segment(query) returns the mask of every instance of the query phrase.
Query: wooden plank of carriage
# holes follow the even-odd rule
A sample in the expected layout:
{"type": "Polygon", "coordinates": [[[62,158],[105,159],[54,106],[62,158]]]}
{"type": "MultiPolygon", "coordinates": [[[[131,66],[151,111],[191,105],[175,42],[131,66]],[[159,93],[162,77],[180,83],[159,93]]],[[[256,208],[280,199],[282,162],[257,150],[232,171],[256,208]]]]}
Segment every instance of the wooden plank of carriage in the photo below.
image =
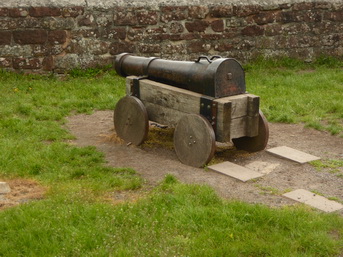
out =
{"type": "MultiPolygon", "coordinates": [[[[200,102],[202,94],[164,84],[146,79],[139,80],[140,86],[140,99],[148,110],[149,120],[170,126],[175,127],[179,119],[187,113],[200,114],[200,102]]],[[[220,142],[229,142],[232,138],[236,138],[246,136],[256,136],[258,133],[258,123],[259,97],[251,94],[243,94],[232,96],[214,99],[218,103],[216,136],[216,140],[220,142]]],[[[126,82],[126,93],[131,95],[131,85],[135,76],[128,76],[126,82]]]]}

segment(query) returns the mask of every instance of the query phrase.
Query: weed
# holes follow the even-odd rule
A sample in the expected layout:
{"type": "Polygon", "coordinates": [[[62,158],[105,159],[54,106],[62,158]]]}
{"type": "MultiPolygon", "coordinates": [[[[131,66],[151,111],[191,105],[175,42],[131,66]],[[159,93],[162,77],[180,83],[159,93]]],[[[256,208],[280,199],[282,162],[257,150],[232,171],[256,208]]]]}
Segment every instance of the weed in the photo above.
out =
{"type": "Polygon", "coordinates": [[[276,195],[280,195],[282,194],[279,189],[269,186],[263,186],[259,184],[255,184],[254,186],[260,189],[261,190],[262,190],[261,194],[267,194],[276,195]]]}
{"type": "Polygon", "coordinates": [[[327,172],[331,173],[336,174],[337,177],[342,177],[343,173],[343,160],[329,159],[325,159],[327,160],[318,160],[310,162],[311,165],[316,168],[317,171],[323,172],[327,172]]]}

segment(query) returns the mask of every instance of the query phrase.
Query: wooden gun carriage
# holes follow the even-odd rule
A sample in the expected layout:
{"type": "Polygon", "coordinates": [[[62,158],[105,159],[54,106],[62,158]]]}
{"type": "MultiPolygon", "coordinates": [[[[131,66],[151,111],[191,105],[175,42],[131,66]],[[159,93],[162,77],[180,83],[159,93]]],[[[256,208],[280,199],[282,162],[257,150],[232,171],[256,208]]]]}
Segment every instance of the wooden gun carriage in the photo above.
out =
{"type": "Polygon", "coordinates": [[[166,60],[154,58],[139,57],[124,53],[116,56],[115,63],[115,69],[119,75],[126,77],[126,96],[119,100],[114,111],[114,124],[118,136],[127,142],[137,145],[143,143],[147,136],[149,128],[149,120],[175,128],[174,135],[174,147],[179,160],[183,163],[191,166],[200,167],[208,163],[212,158],[215,152],[215,142],[233,142],[236,148],[252,152],[263,150],[267,144],[269,135],[268,124],[259,107],[259,97],[246,92],[244,72],[242,67],[235,59],[216,56],[209,58],[201,55],[195,62],[166,60]]]}

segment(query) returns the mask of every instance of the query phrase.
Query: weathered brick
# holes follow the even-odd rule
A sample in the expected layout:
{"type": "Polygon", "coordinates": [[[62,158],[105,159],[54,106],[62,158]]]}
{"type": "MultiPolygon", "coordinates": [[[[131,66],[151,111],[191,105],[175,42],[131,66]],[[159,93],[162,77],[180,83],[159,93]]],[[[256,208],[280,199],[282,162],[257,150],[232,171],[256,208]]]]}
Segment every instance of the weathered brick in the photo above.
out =
{"type": "Polygon", "coordinates": [[[300,13],[297,11],[286,11],[288,12],[283,12],[279,13],[279,14],[276,19],[278,21],[284,23],[298,22],[302,21],[303,17],[302,13],[300,13]]]}
{"type": "Polygon", "coordinates": [[[187,48],[185,44],[168,44],[164,47],[163,52],[165,52],[167,54],[181,54],[186,55],[187,53],[187,48]]]}
{"type": "Polygon", "coordinates": [[[97,26],[100,27],[104,28],[105,27],[110,27],[112,24],[112,16],[104,15],[100,15],[95,17],[95,21],[97,26]]]}
{"type": "Polygon", "coordinates": [[[212,47],[210,43],[207,43],[202,40],[198,41],[199,40],[195,41],[188,42],[187,47],[188,45],[188,51],[191,53],[207,53],[211,48],[212,47]]]}
{"type": "Polygon", "coordinates": [[[58,17],[45,17],[41,19],[41,28],[52,30],[71,30],[75,29],[76,25],[76,19],[70,17],[66,18],[58,17]]]}
{"type": "Polygon", "coordinates": [[[9,15],[9,11],[8,8],[0,8],[0,17],[3,16],[1,17],[5,17],[9,15]]]}
{"type": "Polygon", "coordinates": [[[215,47],[214,45],[214,50],[221,52],[229,51],[235,48],[235,44],[234,46],[230,41],[229,43],[226,39],[224,42],[220,42],[216,43],[215,47]]]}
{"type": "Polygon", "coordinates": [[[256,48],[261,49],[273,49],[275,47],[275,43],[276,43],[274,39],[275,38],[269,37],[259,37],[257,38],[256,39],[256,48]]]}
{"type": "Polygon", "coordinates": [[[255,46],[255,40],[242,40],[236,47],[237,49],[242,50],[250,50],[254,48],[255,46]]]}
{"type": "Polygon", "coordinates": [[[0,57],[0,68],[8,68],[12,66],[12,58],[4,58],[0,57]]]}
{"type": "Polygon", "coordinates": [[[167,23],[168,22],[173,21],[177,21],[184,20],[188,18],[188,7],[186,6],[162,6],[161,9],[161,14],[160,21],[167,23]]]}
{"type": "Polygon", "coordinates": [[[199,39],[200,37],[200,35],[196,33],[182,33],[184,34],[180,34],[180,40],[188,40],[199,39]]]}
{"type": "Polygon", "coordinates": [[[56,55],[54,56],[62,54],[65,50],[61,45],[52,45],[54,46],[50,46],[49,53],[52,55],[56,55]]]}
{"type": "Polygon", "coordinates": [[[118,8],[115,13],[114,16],[114,25],[137,25],[138,23],[138,21],[135,10],[131,9],[118,8]]]}
{"type": "Polygon", "coordinates": [[[60,16],[62,13],[60,8],[54,7],[31,7],[29,10],[29,15],[33,17],[37,17],[52,16],[60,16]]]}
{"type": "Polygon", "coordinates": [[[49,54],[50,54],[50,50],[48,46],[44,45],[31,45],[32,50],[32,54],[34,57],[38,57],[45,56],[49,54]]]}
{"type": "Polygon", "coordinates": [[[287,24],[287,26],[283,26],[282,29],[285,34],[290,35],[298,35],[300,36],[306,34],[311,31],[311,29],[308,25],[307,23],[294,23],[290,24],[287,24]]]}
{"type": "Polygon", "coordinates": [[[261,11],[262,7],[261,5],[237,5],[239,6],[234,6],[234,14],[238,16],[239,17],[244,17],[249,16],[254,14],[258,14],[261,11]]]}
{"type": "Polygon", "coordinates": [[[223,35],[221,33],[217,33],[215,34],[201,34],[200,37],[201,38],[205,40],[218,40],[223,38],[223,35]]]}
{"type": "Polygon", "coordinates": [[[144,11],[139,11],[136,13],[138,24],[143,25],[157,25],[158,15],[156,11],[150,11],[142,10],[144,11]]]}
{"type": "Polygon", "coordinates": [[[209,8],[207,6],[201,5],[199,6],[189,6],[188,8],[189,18],[196,19],[204,19],[207,15],[209,12],[209,8]]]}
{"type": "Polygon", "coordinates": [[[252,19],[257,23],[255,24],[262,25],[275,22],[277,15],[280,11],[278,10],[276,11],[266,11],[253,15],[252,19]]]}
{"type": "Polygon", "coordinates": [[[125,52],[135,52],[135,45],[131,43],[126,42],[122,42],[121,41],[117,42],[113,42],[110,46],[110,54],[113,55],[114,55],[125,52]]]}
{"type": "Polygon", "coordinates": [[[86,15],[85,15],[81,17],[79,17],[78,24],[80,26],[88,26],[95,25],[95,20],[93,16],[94,15],[88,14],[86,15]]]}
{"type": "Polygon", "coordinates": [[[283,33],[283,26],[280,24],[275,23],[273,24],[269,24],[265,26],[265,35],[268,36],[272,36],[279,35],[283,33]]]}
{"type": "Polygon", "coordinates": [[[25,8],[10,8],[9,11],[9,16],[12,17],[24,17],[28,16],[29,13],[27,9],[25,8]]]}
{"type": "Polygon", "coordinates": [[[325,13],[324,18],[324,19],[332,21],[336,21],[341,22],[343,21],[343,10],[338,11],[330,12],[325,13]]]}
{"type": "Polygon", "coordinates": [[[64,17],[76,17],[83,14],[84,12],[84,7],[79,6],[76,6],[72,7],[67,7],[62,9],[62,13],[64,17]]]}
{"type": "Polygon", "coordinates": [[[116,28],[106,29],[101,32],[101,36],[102,38],[111,39],[122,39],[122,40],[126,38],[126,28],[124,27],[114,27],[116,28]]]}
{"type": "Polygon", "coordinates": [[[209,25],[209,23],[208,21],[200,20],[195,20],[192,22],[186,22],[185,25],[186,29],[190,32],[204,32],[209,25]]]}
{"type": "Polygon", "coordinates": [[[304,11],[303,17],[303,21],[308,22],[306,23],[311,22],[309,23],[314,22],[321,22],[323,18],[322,12],[319,10],[307,10],[309,11],[304,11]]]}
{"type": "Polygon", "coordinates": [[[45,71],[52,71],[54,68],[54,58],[52,56],[48,56],[44,58],[42,62],[42,69],[45,71]]]}
{"type": "Polygon", "coordinates": [[[0,31],[0,45],[7,45],[11,43],[12,35],[13,34],[9,31],[0,31]]]}
{"type": "Polygon", "coordinates": [[[333,4],[329,2],[324,2],[324,1],[322,2],[315,2],[314,5],[314,9],[319,9],[328,10],[332,8],[333,6],[333,4]]]}
{"type": "Polygon", "coordinates": [[[233,5],[215,5],[210,8],[210,12],[209,12],[211,17],[218,18],[227,18],[233,16],[233,5]]]}
{"type": "Polygon", "coordinates": [[[127,34],[127,38],[132,41],[139,41],[143,40],[144,36],[144,34],[145,30],[142,28],[137,28],[132,27],[128,28],[127,34]]]}
{"type": "Polygon", "coordinates": [[[169,27],[170,33],[175,34],[182,33],[184,30],[184,25],[183,27],[182,23],[178,22],[171,22],[169,27]]]}
{"type": "Polygon", "coordinates": [[[222,20],[215,20],[211,22],[211,26],[212,30],[216,32],[220,32],[224,31],[224,21],[222,20]]]}
{"type": "Polygon", "coordinates": [[[162,34],[160,40],[165,41],[165,40],[170,41],[178,41],[183,40],[183,36],[188,35],[186,34],[164,34],[163,36],[162,34]]]}
{"type": "Polygon", "coordinates": [[[138,45],[138,50],[142,53],[157,53],[161,52],[161,45],[159,44],[149,44],[143,43],[138,45]]]}
{"type": "Polygon", "coordinates": [[[314,7],[314,3],[310,2],[302,2],[298,3],[294,3],[293,7],[291,8],[294,10],[309,10],[313,8],[314,7]]]}
{"type": "Polygon", "coordinates": [[[264,34],[264,28],[262,26],[252,25],[253,26],[248,26],[243,29],[242,28],[241,34],[245,36],[259,36],[264,34]]]}
{"type": "Polygon", "coordinates": [[[37,28],[37,29],[42,27],[41,19],[33,17],[26,17],[24,18],[16,18],[16,29],[21,29],[26,28],[30,29],[37,28]]]}
{"type": "Polygon", "coordinates": [[[39,69],[42,67],[41,64],[40,60],[37,58],[14,58],[13,61],[13,68],[16,69],[39,69]]]}
{"type": "Polygon", "coordinates": [[[45,30],[26,30],[24,31],[14,31],[13,33],[13,37],[15,42],[21,44],[42,44],[46,42],[47,40],[47,31],[45,30]]]}
{"type": "Polygon", "coordinates": [[[49,42],[53,44],[62,44],[66,42],[67,36],[67,32],[63,30],[55,30],[53,31],[49,31],[48,38],[48,42],[49,42]]]}
{"type": "Polygon", "coordinates": [[[102,35],[105,37],[103,38],[107,38],[107,31],[104,31],[100,32],[99,29],[82,29],[78,31],[83,37],[88,38],[97,38],[101,36],[102,35]]]}

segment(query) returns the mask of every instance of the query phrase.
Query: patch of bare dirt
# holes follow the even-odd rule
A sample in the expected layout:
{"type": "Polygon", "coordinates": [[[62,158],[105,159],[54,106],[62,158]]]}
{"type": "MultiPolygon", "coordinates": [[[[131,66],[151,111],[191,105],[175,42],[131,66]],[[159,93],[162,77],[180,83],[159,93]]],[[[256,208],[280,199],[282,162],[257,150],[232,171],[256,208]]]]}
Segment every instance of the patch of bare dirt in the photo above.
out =
{"type": "MultiPolygon", "coordinates": [[[[220,160],[224,156],[227,160],[243,166],[254,166],[256,162],[266,166],[269,173],[259,179],[243,183],[233,178],[204,169],[190,167],[180,163],[175,154],[169,147],[129,146],[119,140],[115,136],[112,111],[98,111],[91,115],[78,115],[69,117],[68,128],[78,138],[70,143],[80,146],[94,145],[105,154],[109,165],[116,167],[130,167],[136,170],[146,181],[147,186],[154,186],[164,178],[166,174],[171,174],[177,177],[181,182],[211,185],[221,196],[228,199],[236,199],[252,203],[261,203],[274,207],[294,204],[296,203],[282,196],[285,192],[297,189],[305,189],[343,201],[343,178],[328,172],[319,172],[309,164],[300,164],[274,156],[264,151],[253,153],[241,152],[231,149],[218,151],[216,155],[220,160]]],[[[328,133],[306,128],[300,124],[280,124],[270,123],[270,138],[267,148],[279,146],[287,146],[326,159],[343,159],[343,139],[332,136],[328,133]]]]}
{"type": "Polygon", "coordinates": [[[15,206],[20,204],[36,200],[42,199],[46,190],[46,189],[34,181],[25,179],[20,179],[6,180],[0,179],[0,181],[5,182],[8,184],[11,190],[8,194],[0,194],[0,210],[15,206]]]}

